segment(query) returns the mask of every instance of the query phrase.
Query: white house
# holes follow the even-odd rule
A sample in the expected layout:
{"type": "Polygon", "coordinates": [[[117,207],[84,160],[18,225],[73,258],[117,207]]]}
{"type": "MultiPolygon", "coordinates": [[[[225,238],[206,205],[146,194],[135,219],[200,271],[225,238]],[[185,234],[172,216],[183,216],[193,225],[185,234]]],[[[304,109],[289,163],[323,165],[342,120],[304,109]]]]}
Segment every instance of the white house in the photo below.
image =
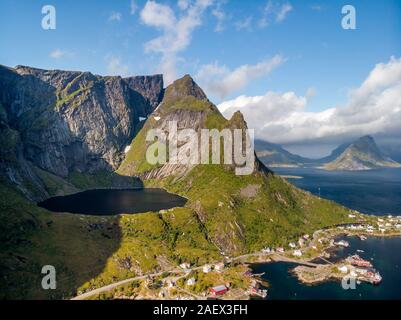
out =
{"type": "Polygon", "coordinates": [[[189,264],[191,263],[182,263],[178,266],[180,266],[180,268],[185,269],[189,269],[191,265],[189,264]]]}
{"type": "Polygon", "coordinates": [[[295,247],[296,249],[296,244],[292,242],[290,243],[289,244],[290,248],[294,249],[295,247]]]}
{"type": "Polygon", "coordinates": [[[298,257],[302,256],[302,252],[299,250],[294,250],[293,255],[298,257]]]}
{"type": "Polygon", "coordinates": [[[214,269],[217,271],[222,271],[224,268],[224,263],[220,262],[222,263],[218,263],[214,265],[214,269]]]}
{"type": "Polygon", "coordinates": [[[209,273],[211,270],[211,266],[209,265],[204,265],[203,268],[203,272],[205,273],[209,273]]]}
{"type": "Polygon", "coordinates": [[[348,273],[348,269],[347,266],[340,266],[342,267],[338,267],[338,269],[340,272],[345,274],[348,273]]]}
{"type": "Polygon", "coordinates": [[[190,286],[194,285],[196,282],[195,278],[191,278],[187,280],[187,285],[190,286]]]}

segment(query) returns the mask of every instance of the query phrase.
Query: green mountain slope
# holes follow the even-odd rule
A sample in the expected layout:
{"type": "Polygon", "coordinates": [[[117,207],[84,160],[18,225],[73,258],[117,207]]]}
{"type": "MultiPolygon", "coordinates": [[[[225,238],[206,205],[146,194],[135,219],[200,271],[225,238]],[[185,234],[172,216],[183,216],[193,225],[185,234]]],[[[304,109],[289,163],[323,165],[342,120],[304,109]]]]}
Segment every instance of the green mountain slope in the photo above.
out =
{"type": "Polygon", "coordinates": [[[221,252],[233,255],[259,249],[267,245],[276,245],[283,244],[305,232],[311,232],[316,229],[345,221],[349,211],[333,203],[317,198],[296,188],[271,172],[256,157],[254,174],[246,176],[236,176],[231,165],[205,165],[187,166],[166,164],[153,167],[147,165],[145,156],[146,144],[144,138],[149,128],[156,128],[168,132],[168,121],[177,120],[181,129],[192,128],[197,130],[204,128],[233,129],[247,127],[241,113],[236,113],[231,120],[226,120],[220,113],[215,106],[210,103],[203,94],[199,94],[200,88],[187,76],[172,84],[166,91],[165,98],[131,144],[131,150],[117,172],[123,175],[134,175],[139,173],[147,186],[159,186],[189,198],[187,206],[195,213],[206,230],[209,237],[221,252]],[[174,96],[168,93],[175,92],[174,96]]]}

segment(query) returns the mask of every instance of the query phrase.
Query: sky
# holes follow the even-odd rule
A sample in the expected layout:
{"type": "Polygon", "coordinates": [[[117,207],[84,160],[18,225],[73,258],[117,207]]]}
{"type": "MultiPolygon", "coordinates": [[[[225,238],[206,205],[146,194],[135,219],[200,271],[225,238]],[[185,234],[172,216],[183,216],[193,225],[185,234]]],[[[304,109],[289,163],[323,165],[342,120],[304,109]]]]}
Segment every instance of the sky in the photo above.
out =
{"type": "Polygon", "coordinates": [[[2,0],[0,6],[0,64],[9,66],[26,65],[40,68],[89,71],[96,74],[124,76],[163,73],[166,85],[185,74],[191,74],[211,99],[228,118],[236,110],[243,112],[250,128],[254,128],[257,138],[281,144],[288,149],[307,156],[324,156],[336,145],[365,134],[371,134],[380,139],[396,141],[400,137],[401,105],[401,0],[372,1],[368,0],[331,1],[315,0],[256,0],[252,1],[232,0],[117,0],[113,1],[91,0],[52,0],[42,1],[2,0]],[[348,3],[356,9],[356,30],[342,29],[342,7],[348,3]],[[56,10],[56,30],[42,29],[42,8],[51,4],[56,10]]]}

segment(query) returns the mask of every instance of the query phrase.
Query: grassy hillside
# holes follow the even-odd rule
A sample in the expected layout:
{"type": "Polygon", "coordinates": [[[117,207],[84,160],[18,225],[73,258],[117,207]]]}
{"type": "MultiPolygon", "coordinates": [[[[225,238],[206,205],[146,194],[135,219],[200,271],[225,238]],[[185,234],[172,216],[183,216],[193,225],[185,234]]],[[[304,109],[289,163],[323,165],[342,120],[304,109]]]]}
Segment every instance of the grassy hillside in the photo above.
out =
{"type": "Polygon", "coordinates": [[[91,288],[98,287],[119,280],[149,272],[168,269],[183,261],[195,263],[204,263],[218,258],[217,249],[208,239],[202,226],[195,215],[187,208],[172,209],[164,213],[146,213],[138,215],[124,215],[112,217],[101,217],[67,214],[54,214],[35,206],[10,186],[5,183],[0,183],[0,197],[8,200],[0,202],[0,235],[1,239],[0,260],[0,299],[32,299],[66,298],[91,288]],[[41,270],[44,265],[54,265],[57,272],[57,290],[46,291],[41,288],[41,270]]]}

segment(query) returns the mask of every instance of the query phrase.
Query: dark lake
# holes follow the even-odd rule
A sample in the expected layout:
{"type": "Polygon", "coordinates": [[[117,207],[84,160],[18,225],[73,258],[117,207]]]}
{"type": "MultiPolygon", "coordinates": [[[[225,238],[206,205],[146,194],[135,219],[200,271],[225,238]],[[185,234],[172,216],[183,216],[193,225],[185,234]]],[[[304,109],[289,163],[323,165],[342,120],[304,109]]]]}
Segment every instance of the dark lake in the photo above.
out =
{"type": "Polygon", "coordinates": [[[54,212],[66,212],[79,214],[96,215],[113,215],[125,213],[130,214],[167,209],[184,206],[187,200],[177,195],[169,193],[163,189],[149,188],[143,189],[104,189],[90,190],[70,195],[53,197],[37,204],[39,206],[54,212]]]}

